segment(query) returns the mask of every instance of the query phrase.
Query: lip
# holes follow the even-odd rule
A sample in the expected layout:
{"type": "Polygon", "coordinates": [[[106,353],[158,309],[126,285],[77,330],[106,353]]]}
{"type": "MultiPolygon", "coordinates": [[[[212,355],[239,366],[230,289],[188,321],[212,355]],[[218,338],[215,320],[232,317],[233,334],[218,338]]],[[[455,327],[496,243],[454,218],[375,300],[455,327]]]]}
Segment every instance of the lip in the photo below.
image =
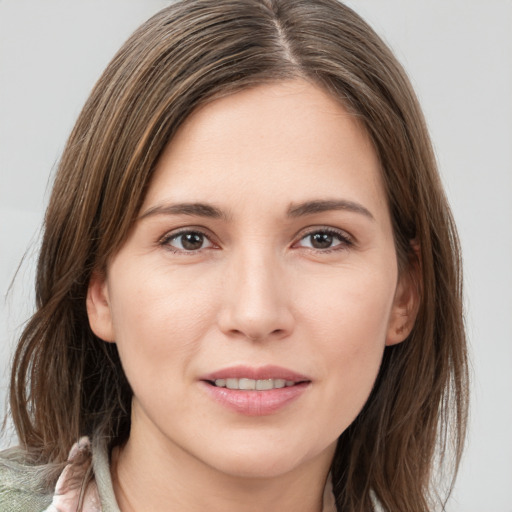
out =
{"type": "Polygon", "coordinates": [[[303,374],[298,373],[283,367],[272,365],[268,365],[260,367],[255,367],[239,365],[218,370],[199,378],[203,381],[213,381],[217,379],[236,378],[247,378],[256,380],[275,379],[283,379],[288,381],[299,382],[312,381],[309,377],[303,374]]]}
{"type": "Polygon", "coordinates": [[[311,379],[304,375],[282,367],[268,365],[261,367],[238,366],[217,370],[200,378],[200,383],[205,391],[214,401],[232,411],[248,416],[264,416],[276,413],[299,398],[311,385],[311,379]],[[292,386],[261,391],[234,390],[213,385],[214,380],[229,378],[247,378],[256,380],[273,379],[282,379],[296,383],[292,386]]]}

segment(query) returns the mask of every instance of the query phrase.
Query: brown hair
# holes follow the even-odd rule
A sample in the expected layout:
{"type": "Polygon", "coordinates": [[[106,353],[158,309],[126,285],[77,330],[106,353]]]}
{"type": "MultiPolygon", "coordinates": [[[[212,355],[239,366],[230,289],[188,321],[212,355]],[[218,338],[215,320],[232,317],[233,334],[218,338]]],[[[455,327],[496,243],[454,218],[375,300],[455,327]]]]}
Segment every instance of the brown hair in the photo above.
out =
{"type": "Polygon", "coordinates": [[[435,160],[421,111],[404,71],[384,43],[360,17],[336,0],[183,0],[161,11],[138,29],[116,55],[96,85],[75,126],[61,160],[46,215],[36,283],[37,310],[23,332],[15,355],[10,397],[12,414],[21,444],[35,454],[38,462],[63,462],[71,445],[82,435],[105,436],[112,446],[124,442],[129,435],[131,391],[123,373],[115,345],[98,339],[89,327],[85,304],[87,288],[93,269],[104,269],[108,258],[120,248],[137,214],[158,158],[184,119],[198,106],[224,95],[260,84],[300,77],[322,87],[351,111],[366,126],[380,159],[391,215],[400,270],[419,268],[420,310],[413,330],[405,342],[386,348],[379,376],[367,404],[352,425],[340,437],[332,471],[337,507],[345,512],[373,510],[376,502],[387,512],[429,511],[435,459],[449,448],[455,475],[462,450],[467,413],[467,359],[462,315],[460,257],[456,230],[438,177],[435,160]]]}

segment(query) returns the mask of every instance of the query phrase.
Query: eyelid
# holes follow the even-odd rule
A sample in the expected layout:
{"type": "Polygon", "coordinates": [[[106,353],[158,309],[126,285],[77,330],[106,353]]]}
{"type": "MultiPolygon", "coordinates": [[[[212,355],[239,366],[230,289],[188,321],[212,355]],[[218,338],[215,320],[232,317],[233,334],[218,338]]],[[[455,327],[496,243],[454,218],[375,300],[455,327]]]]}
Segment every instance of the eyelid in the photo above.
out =
{"type": "Polygon", "coordinates": [[[296,246],[303,239],[316,233],[327,233],[339,237],[341,242],[339,245],[324,249],[308,248],[304,248],[323,253],[338,250],[342,250],[355,245],[354,237],[344,230],[330,226],[324,226],[320,225],[318,226],[311,226],[300,231],[295,237],[295,241],[292,245],[292,247],[296,246]]]}
{"type": "Polygon", "coordinates": [[[172,252],[177,253],[191,255],[196,254],[206,249],[211,249],[213,247],[208,247],[189,251],[173,247],[168,243],[172,240],[186,233],[196,233],[203,236],[211,243],[214,248],[218,248],[219,244],[215,241],[213,236],[209,233],[207,229],[197,226],[186,226],[174,229],[167,232],[157,240],[157,244],[166,248],[172,252]]]}

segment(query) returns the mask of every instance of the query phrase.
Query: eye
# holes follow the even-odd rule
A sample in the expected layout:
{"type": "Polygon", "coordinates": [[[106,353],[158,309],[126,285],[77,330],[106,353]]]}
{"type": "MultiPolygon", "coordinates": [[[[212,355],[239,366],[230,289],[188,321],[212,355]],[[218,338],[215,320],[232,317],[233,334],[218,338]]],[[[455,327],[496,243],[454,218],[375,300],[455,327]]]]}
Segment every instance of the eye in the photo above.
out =
{"type": "Polygon", "coordinates": [[[204,233],[198,231],[194,231],[182,231],[178,233],[171,233],[162,239],[161,244],[166,246],[176,252],[193,252],[215,246],[204,233]]]}
{"type": "Polygon", "coordinates": [[[333,229],[319,229],[310,232],[305,236],[303,236],[295,246],[311,248],[315,250],[322,250],[324,251],[342,249],[352,245],[352,242],[348,235],[333,229]]]}

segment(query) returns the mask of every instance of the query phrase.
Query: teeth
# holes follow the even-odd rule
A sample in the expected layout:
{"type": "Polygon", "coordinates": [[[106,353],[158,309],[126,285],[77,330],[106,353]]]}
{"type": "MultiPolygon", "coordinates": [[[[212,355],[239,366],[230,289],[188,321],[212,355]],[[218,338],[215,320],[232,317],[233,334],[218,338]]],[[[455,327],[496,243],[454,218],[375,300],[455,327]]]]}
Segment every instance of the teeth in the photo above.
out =
{"type": "Polygon", "coordinates": [[[227,379],[226,380],[226,387],[229,389],[239,389],[239,380],[235,378],[229,378],[227,379]]]}
{"type": "Polygon", "coordinates": [[[264,380],[257,380],[256,383],[256,389],[259,390],[266,390],[273,389],[274,387],[274,383],[272,379],[268,379],[264,380]]]}
{"type": "Polygon", "coordinates": [[[240,378],[238,382],[238,388],[242,390],[254,390],[256,387],[257,383],[254,379],[240,378]]]}
{"type": "Polygon", "coordinates": [[[263,379],[257,380],[245,378],[228,378],[226,379],[216,379],[214,383],[216,387],[224,387],[235,390],[268,390],[289,387],[295,385],[295,381],[288,381],[284,379],[263,379]]]}

